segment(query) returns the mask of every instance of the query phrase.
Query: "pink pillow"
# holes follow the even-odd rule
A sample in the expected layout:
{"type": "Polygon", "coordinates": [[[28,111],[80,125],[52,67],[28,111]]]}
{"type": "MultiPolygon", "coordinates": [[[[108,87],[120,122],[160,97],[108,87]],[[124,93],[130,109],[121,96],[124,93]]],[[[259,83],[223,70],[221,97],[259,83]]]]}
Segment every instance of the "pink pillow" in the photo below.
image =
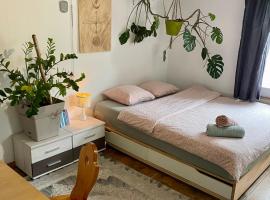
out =
{"type": "Polygon", "coordinates": [[[161,97],[167,95],[173,94],[180,90],[179,89],[179,88],[171,84],[165,82],[157,81],[148,81],[138,85],[142,88],[148,91],[154,95],[156,97],[161,97]]]}
{"type": "Polygon", "coordinates": [[[120,86],[116,87],[106,90],[103,94],[107,97],[122,104],[129,105],[134,105],[138,103],[155,99],[155,97],[149,92],[137,86],[133,85],[122,85],[124,86],[120,86]]]}

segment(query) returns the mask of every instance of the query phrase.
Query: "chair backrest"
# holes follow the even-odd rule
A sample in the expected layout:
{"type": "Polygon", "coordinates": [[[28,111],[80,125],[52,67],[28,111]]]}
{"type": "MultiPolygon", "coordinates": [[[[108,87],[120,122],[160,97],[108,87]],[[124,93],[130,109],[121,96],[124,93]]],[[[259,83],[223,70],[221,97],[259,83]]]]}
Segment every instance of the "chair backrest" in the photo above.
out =
{"type": "Polygon", "coordinates": [[[95,183],[97,179],[99,171],[99,167],[97,164],[97,149],[95,145],[96,144],[89,143],[82,147],[80,154],[78,166],[77,178],[75,186],[71,193],[70,198],[72,200],[87,200],[87,198],[95,183]]]}

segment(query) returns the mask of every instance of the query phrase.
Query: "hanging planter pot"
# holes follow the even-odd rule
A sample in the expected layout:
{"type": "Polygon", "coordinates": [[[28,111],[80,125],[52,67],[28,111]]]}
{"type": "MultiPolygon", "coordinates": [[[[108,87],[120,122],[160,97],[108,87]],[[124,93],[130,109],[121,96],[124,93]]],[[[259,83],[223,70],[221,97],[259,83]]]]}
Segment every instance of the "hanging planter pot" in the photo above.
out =
{"type": "Polygon", "coordinates": [[[165,20],[166,27],[166,31],[167,35],[173,36],[177,36],[179,33],[181,29],[183,22],[184,21],[178,20],[172,20],[166,19],[168,20],[165,20]]]}

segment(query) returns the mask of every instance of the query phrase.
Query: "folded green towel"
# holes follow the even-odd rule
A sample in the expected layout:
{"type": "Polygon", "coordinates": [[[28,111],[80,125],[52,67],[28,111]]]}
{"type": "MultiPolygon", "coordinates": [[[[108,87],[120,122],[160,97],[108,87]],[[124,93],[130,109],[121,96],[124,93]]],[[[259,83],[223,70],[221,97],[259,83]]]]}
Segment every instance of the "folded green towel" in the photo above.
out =
{"type": "Polygon", "coordinates": [[[237,125],[226,127],[220,128],[218,127],[214,124],[208,124],[206,133],[208,136],[217,137],[224,137],[239,138],[243,138],[245,134],[245,130],[241,127],[237,125]]]}

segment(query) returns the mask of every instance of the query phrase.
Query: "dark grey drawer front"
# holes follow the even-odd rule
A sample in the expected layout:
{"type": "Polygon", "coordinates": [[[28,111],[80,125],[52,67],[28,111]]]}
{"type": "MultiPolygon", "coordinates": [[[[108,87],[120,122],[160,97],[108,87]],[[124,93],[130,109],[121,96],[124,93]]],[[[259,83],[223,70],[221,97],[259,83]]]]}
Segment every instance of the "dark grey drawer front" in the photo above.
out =
{"type": "MultiPolygon", "coordinates": [[[[106,145],[105,141],[105,137],[101,137],[103,138],[100,138],[96,140],[92,141],[97,147],[98,150],[105,149],[106,145]]],[[[77,147],[73,149],[73,153],[74,159],[75,160],[79,159],[80,151],[83,145],[78,147],[77,147]]]]}
{"type": "Polygon", "coordinates": [[[32,176],[35,177],[52,170],[60,167],[67,164],[72,162],[73,160],[73,152],[74,151],[70,150],[68,151],[67,151],[49,158],[40,161],[36,163],[32,164],[32,176]]]}

